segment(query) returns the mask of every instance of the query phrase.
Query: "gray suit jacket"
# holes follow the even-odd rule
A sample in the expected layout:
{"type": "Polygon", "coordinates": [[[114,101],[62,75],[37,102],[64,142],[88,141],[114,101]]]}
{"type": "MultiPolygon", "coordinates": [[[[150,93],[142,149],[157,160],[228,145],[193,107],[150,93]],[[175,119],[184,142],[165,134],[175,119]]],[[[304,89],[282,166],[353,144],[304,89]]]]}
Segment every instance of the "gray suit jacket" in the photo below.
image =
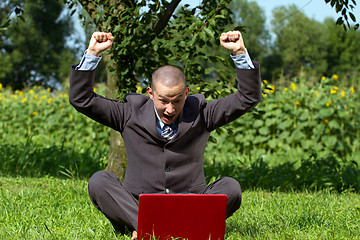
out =
{"type": "Polygon", "coordinates": [[[124,102],[119,102],[105,98],[93,92],[94,71],[76,71],[72,65],[69,98],[71,104],[80,112],[100,123],[110,127],[120,132],[124,140],[128,158],[127,169],[123,185],[133,194],[137,196],[142,193],[199,193],[206,188],[203,165],[205,147],[211,131],[236,119],[258,104],[262,97],[259,63],[254,63],[256,69],[236,69],[238,80],[238,91],[224,98],[213,101],[207,102],[202,94],[188,95],[182,112],[179,117],[178,132],[174,138],[168,142],[159,135],[156,129],[156,119],[153,101],[147,96],[136,94],[127,95],[124,102]]]}

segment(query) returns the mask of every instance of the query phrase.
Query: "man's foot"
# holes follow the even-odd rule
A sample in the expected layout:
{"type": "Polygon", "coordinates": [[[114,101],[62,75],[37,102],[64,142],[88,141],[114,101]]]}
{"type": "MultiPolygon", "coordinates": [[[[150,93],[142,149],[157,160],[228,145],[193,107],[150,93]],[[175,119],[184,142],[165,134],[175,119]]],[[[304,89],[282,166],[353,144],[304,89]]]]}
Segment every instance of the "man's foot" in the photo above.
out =
{"type": "Polygon", "coordinates": [[[135,231],[133,231],[132,236],[132,240],[137,239],[137,232],[135,231]]]}

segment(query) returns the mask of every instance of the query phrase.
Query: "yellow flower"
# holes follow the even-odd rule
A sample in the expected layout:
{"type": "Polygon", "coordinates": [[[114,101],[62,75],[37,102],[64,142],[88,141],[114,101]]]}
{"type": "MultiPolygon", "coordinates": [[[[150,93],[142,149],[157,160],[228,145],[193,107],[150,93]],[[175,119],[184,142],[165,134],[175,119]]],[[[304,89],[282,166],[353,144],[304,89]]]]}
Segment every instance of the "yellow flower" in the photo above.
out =
{"type": "Polygon", "coordinates": [[[352,93],[355,93],[355,91],[354,87],[352,87],[350,88],[352,93]]]}
{"type": "Polygon", "coordinates": [[[283,100],[280,102],[284,104],[286,102],[283,100]]]}
{"type": "Polygon", "coordinates": [[[284,90],[287,91],[288,91],[288,88],[285,87],[284,90]]]}
{"type": "Polygon", "coordinates": [[[30,95],[33,95],[34,91],[33,89],[30,89],[30,95]]]}
{"type": "Polygon", "coordinates": [[[51,90],[48,86],[47,91],[48,92],[52,91],[51,90]]]}
{"type": "Polygon", "coordinates": [[[292,83],[291,82],[290,86],[293,92],[294,90],[295,92],[296,87],[297,88],[296,84],[292,83]]]}
{"type": "Polygon", "coordinates": [[[37,115],[37,112],[35,111],[33,112],[32,113],[33,116],[37,115]]]}
{"type": "Polygon", "coordinates": [[[19,96],[23,96],[23,91],[20,91],[18,92],[19,96]]]}
{"type": "Polygon", "coordinates": [[[329,107],[332,103],[332,101],[330,101],[326,103],[326,107],[329,107]]]}
{"type": "Polygon", "coordinates": [[[337,81],[339,77],[337,76],[339,75],[334,74],[332,77],[333,80],[336,81],[337,81]]]}
{"type": "Polygon", "coordinates": [[[319,91],[317,89],[315,92],[315,95],[318,95],[319,91]]]}
{"type": "Polygon", "coordinates": [[[71,119],[74,117],[70,114],[69,117],[71,119]]]}
{"type": "Polygon", "coordinates": [[[337,90],[338,89],[333,88],[335,89],[330,89],[330,93],[332,94],[336,94],[337,90]]]}
{"type": "Polygon", "coordinates": [[[50,104],[53,99],[50,97],[48,100],[48,104],[49,102],[50,104]]]}
{"type": "Polygon", "coordinates": [[[140,93],[142,92],[142,88],[139,86],[137,86],[137,91],[135,92],[140,93]]]}
{"type": "Polygon", "coordinates": [[[40,98],[43,99],[44,99],[48,96],[44,95],[40,98]]]}
{"type": "Polygon", "coordinates": [[[333,89],[338,90],[338,87],[336,86],[333,87],[335,88],[333,89]]]}
{"type": "Polygon", "coordinates": [[[274,93],[275,91],[275,86],[271,86],[270,85],[271,89],[266,89],[267,92],[274,93]]]}
{"type": "Polygon", "coordinates": [[[342,89],[341,92],[340,98],[343,98],[345,94],[345,93],[342,89]]]}
{"type": "Polygon", "coordinates": [[[221,91],[218,91],[218,94],[221,94],[221,91]]]}
{"type": "Polygon", "coordinates": [[[324,76],[322,76],[321,80],[325,80],[327,78],[324,76]]]}
{"type": "Polygon", "coordinates": [[[17,99],[17,95],[15,94],[10,95],[15,99],[17,99]]]}
{"type": "Polygon", "coordinates": [[[329,120],[325,118],[324,121],[327,125],[329,121],[329,120]]]}
{"type": "Polygon", "coordinates": [[[276,108],[280,107],[276,104],[275,107],[276,108]]]}
{"type": "Polygon", "coordinates": [[[3,87],[1,83],[0,84],[0,89],[1,91],[3,87]]]}
{"type": "Polygon", "coordinates": [[[200,91],[200,87],[195,88],[199,91],[200,91]]]}
{"type": "Polygon", "coordinates": [[[38,96],[39,95],[35,95],[33,99],[33,100],[37,100],[38,96]]]}
{"type": "Polygon", "coordinates": [[[300,104],[299,101],[296,101],[296,105],[299,105],[300,104]]]}
{"type": "Polygon", "coordinates": [[[27,98],[23,98],[21,101],[21,103],[23,103],[27,101],[27,98]]]}
{"type": "Polygon", "coordinates": [[[266,86],[268,83],[268,81],[267,80],[263,80],[263,82],[266,86]]]}
{"type": "Polygon", "coordinates": [[[94,88],[93,91],[96,92],[97,90],[97,88],[94,88]]]}

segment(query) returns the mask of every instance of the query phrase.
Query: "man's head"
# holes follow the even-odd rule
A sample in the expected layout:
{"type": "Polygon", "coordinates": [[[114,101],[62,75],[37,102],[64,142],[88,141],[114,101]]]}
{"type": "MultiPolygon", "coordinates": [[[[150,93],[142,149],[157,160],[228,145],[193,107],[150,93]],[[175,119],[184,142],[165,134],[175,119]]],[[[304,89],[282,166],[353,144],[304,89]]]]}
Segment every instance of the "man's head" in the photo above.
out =
{"type": "Polygon", "coordinates": [[[182,110],[189,92],[189,89],[186,84],[186,79],[185,75],[182,70],[178,67],[170,65],[166,65],[159,68],[153,72],[152,77],[151,86],[147,88],[148,93],[150,98],[153,100],[155,108],[161,120],[166,124],[172,124],[176,119],[179,115],[182,110]]]}

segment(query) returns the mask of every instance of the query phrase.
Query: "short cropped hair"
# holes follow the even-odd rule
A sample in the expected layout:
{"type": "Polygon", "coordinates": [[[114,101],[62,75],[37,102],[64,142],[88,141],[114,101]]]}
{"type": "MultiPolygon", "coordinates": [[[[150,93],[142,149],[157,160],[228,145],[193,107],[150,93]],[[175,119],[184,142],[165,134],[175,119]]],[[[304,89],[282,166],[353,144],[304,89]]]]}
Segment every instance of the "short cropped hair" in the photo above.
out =
{"type": "Polygon", "coordinates": [[[185,89],[187,85],[186,81],[186,77],[183,71],[180,67],[172,65],[165,65],[158,68],[153,72],[151,82],[151,88],[153,88],[154,89],[157,82],[160,82],[165,85],[170,87],[178,85],[180,83],[184,83],[184,87],[185,89]]]}

